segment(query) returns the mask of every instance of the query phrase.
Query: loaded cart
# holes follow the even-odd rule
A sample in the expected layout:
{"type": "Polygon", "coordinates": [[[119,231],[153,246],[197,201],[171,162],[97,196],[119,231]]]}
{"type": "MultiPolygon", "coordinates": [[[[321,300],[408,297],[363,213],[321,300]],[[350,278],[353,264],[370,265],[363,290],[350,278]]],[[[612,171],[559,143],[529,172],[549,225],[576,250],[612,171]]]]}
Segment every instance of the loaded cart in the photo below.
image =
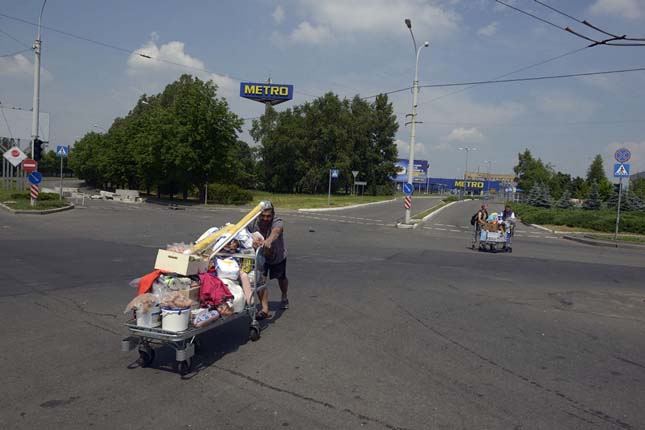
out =
{"type": "MultiPolygon", "coordinates": [[[[259,301],[258,292],[267,287],[262,268],[263,257],[261,247],[256,250],[249,248],[233,253],[221,251],[232,239],[237,237],[258,216],[266,204],[262,202],[238,223],[224,227],[201,237],[196,243],[182,252],[159,250],[155,267],[158,272],[163,273],[163,282],[158,284],[162,289],[169,285],[178,288],[170,294],[179,301],[185,300],[193,306],[172,307],[157,303],[158,295],[146,294],[151,300],[144,312],[136,312],[125,324],[129,334],[121,343],[122,352],[128,352],[138,348],[139,356],[138,362],[141,367],[149,367],[155,359],[155,346],[169,346],[175,350],[176,364],[175,368],[182,376],[192,371],[195,349],[199,336],[227,322],[243,317],[249,317],[249,339],[256,342],[260,337],[260,325],[256,318],[256,305],[259,301]],[[205,273],[211,261],[216,262],[219,277],[219,261],[227,262],[238,261],[240,267],[246,268],[250,289],[250,299],[240,286],[229,279],[218,279],[214,273],[205,273]],[[213,282],[227,286],[222,290],[231,295],[227,303],[219,304],[225,308],[201,308],[203,293],[199,291],[205,284],[198,285],[199,280],[213,282]]],[[[140,286],[138,299],[146,300],[140,286]]]]}
{"type": "Polygon", "coordinates": [[[502,222],[496,223],[486,223],[482,228],[480,232],[478,251],[491,252],[495,253],[499,251],[506,252],[512,252],[511,231],[511,223],[502,222]]]}

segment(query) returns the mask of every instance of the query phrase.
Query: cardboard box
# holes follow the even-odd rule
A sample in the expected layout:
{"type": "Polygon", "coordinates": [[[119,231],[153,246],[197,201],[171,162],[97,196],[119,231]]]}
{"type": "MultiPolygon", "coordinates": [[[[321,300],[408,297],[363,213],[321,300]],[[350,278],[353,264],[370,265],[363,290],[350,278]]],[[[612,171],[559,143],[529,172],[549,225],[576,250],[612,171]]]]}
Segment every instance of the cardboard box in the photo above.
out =
{"type": "Polygon", "coordinates": [[[208,262],[199,257],[165,250],[159,250],[157,256],[154,268],[160,270],[162,270],[187,276],[206,272],[208,267],[208,262]]]}
{"type": "Polygon", "coordinates": [[[185,297],[190,299],[195,303],[199,303],[200,286],[196,286],[188,289],[178,291],[185,297]]]}

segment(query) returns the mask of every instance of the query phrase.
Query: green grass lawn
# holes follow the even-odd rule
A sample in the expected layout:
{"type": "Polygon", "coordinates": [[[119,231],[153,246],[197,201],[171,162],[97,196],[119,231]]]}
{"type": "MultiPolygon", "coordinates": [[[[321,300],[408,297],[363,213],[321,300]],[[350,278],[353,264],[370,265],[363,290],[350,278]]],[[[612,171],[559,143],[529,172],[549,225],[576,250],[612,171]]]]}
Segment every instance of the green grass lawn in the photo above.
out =
{"type": "Polygon", "coordinates": [[[426,216],[437,210],[450,203],[458,200],[458,197],[454,196],[449,196],[444,199],[437,205],[427,210],[420,213],[416,214],[411,218],[419,220],[422,219],[426,216]]]}
{"type": "Polygon", "coordinates": [[[276,194],[260,191],[251,191],[253,195],[252,205],[256,205],[261,201],[270,200],[276,208],[281,209],[319,208],[340,207],[373,202],[377,202],[390,200],[394,198],[393,196],[368,196],[331,195],[331,204],[328,204],[328,195],[294,194],[276,194]]]}
{"type": "Polygon", "coordinates": [[[14,190],[8,190],[0,189],[0,202],[14,210],[44,210],[58,208],[67,206],[70,204],[65,200],[59,200],[59,195],[54,193],[40,193],[41,200],[40,198],[35,206],[31,206],[29,196],[27,192],[21,192],[14,190]]]}

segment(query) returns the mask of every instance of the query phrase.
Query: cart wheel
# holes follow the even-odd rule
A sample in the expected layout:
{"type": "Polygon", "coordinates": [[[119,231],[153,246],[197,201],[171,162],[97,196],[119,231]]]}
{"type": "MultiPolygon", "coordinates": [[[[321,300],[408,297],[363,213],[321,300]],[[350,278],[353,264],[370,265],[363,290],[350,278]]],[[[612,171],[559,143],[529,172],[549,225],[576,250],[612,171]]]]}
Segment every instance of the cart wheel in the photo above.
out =
{"type": "Polygon", "coordinates": [[[251,327],[249,333],[249,339],[254,342],[260,339],[260,329],[257,327],[251,327]]]}
{"type": "Polygon", "coordinates": [[[190,358],[189,360],[181,361],[177,363],[177,372],[182,376],[184,376],[191,372],[192,368],[192,361],[190,358]]]}
{"type": "Polygon", "coordinates": [[[508,247],[507,250],[507,252],[512,253],[512,247],[508,247]]]}
{"type": "Polygon", "coordinates": [[[143,349],[139,350],[139,357],[138,362],[140,366],[140,367],[145,368],[150,366],[154,360],[155,356],[155,351],[151,348],[145,348],[147,349],[143,349]]]}

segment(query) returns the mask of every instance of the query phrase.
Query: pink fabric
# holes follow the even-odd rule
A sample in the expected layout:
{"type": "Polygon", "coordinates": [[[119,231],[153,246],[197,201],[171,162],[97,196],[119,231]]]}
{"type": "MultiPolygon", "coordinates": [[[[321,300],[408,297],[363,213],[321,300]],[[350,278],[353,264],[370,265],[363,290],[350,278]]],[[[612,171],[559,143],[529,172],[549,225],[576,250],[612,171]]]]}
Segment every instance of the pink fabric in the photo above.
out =
{"type": "Polygon", "coordinates": [[[200,290],[200,301],[203,306],[216,306],[228,300],[233,300],[234,297],[226,285],[212,273],[205,273],[199,275],[201,285],[200,290]]]}

